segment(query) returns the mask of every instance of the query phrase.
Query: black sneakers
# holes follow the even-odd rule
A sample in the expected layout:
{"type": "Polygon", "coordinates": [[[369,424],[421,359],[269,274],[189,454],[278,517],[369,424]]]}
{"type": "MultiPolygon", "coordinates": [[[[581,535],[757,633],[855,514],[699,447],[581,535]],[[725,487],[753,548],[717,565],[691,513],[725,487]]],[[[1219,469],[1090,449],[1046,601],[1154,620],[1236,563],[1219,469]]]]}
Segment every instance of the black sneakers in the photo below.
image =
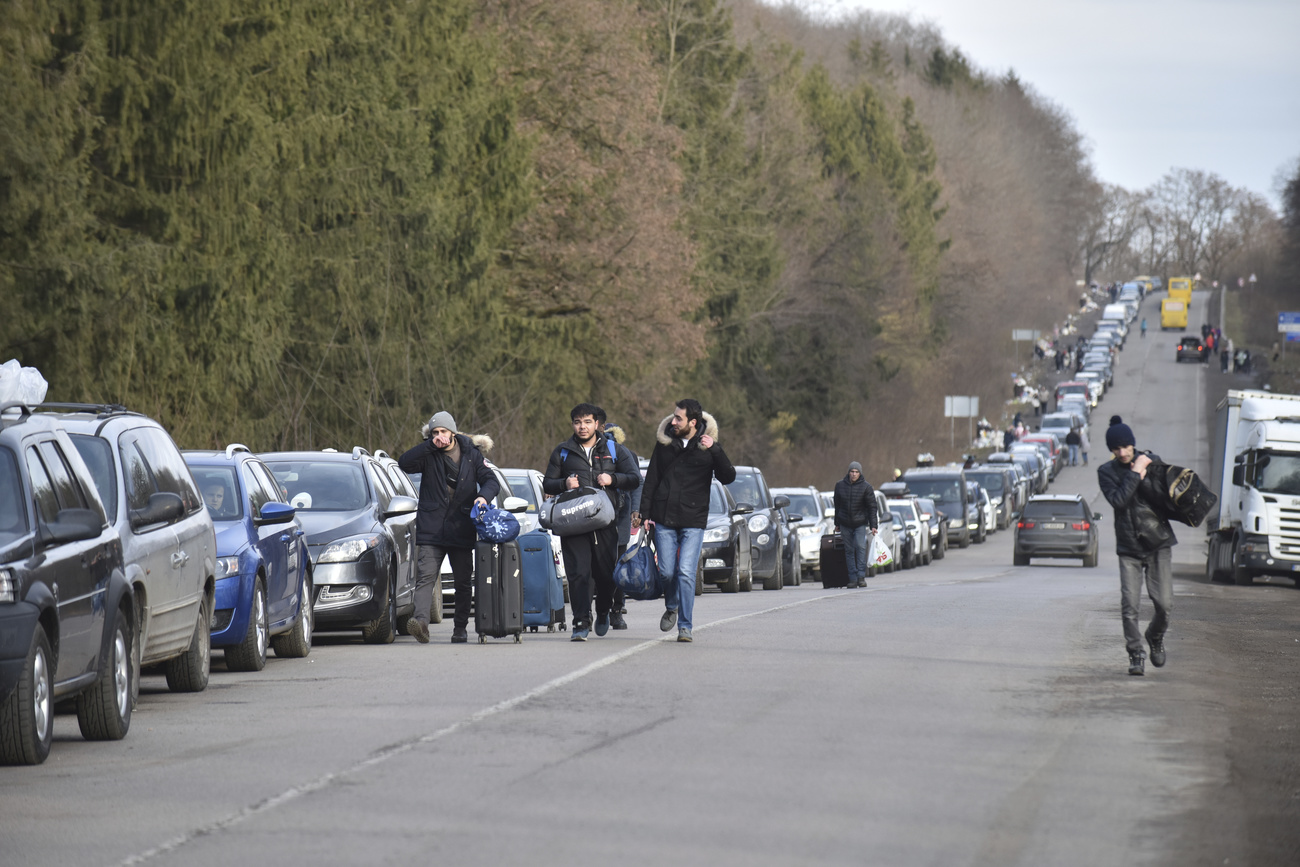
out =
{"type": "Polygon", "coordinates": [[[626,630],[628,627],[622,613],[617,610],[613,610],[610,615],[609,622],[610,628],[617,630],[626,630]]]}
{"type": "Polygon", "coordinates": [[[1130,664],[1128,670],[1128,675],[1139,676],[1144,675],[1144,668],[1145,656],[1140,653],[1135,654],[1130,654],[1130,664]]]}
{"type": "Polygon", "coordinates": [[[1163,643],[1163,636],[1152,638],[1149,634],[1146,637],[1150,647],[1150,659],[1154,667],[1163,667],[1166,661],[1166,655],[1163,643]]]}
{"type": "Polygon", "coordinates": [[[467,630],[464,628],[455,628],[451,637],[451,643],[467,643],[467,630]]]}

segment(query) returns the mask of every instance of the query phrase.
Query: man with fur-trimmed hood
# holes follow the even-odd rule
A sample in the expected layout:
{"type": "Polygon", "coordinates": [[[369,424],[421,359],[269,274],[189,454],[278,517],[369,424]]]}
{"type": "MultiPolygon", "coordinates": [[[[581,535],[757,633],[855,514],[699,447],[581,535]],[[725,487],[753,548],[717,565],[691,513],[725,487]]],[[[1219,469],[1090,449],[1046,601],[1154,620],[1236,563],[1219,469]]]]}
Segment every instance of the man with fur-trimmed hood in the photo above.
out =
{"type": "Polygon", "coordinates": [[[736,470],[716,439],[719,430],[714,418],[703,411],[698,401],[689,398],[678,401],[673,414],[662,421],[656,431],[657,442],[651,457],[642,491],[641,513],[632,515],[633,526],[639,526],[643,517],[655,525],[655,539],[659,568],[666,585],[666,610],[661,620],[661,630],[666,632],[678,625],[678,642],[692,642],[694,584],[708,516],[712,478],[728,484],[736,479],[736,470]]]}
{"type": "Polygon", "coordinates": [[[458,433],[453,417],[445,411],[434,414],[421,430],[422,442],[403,454],[397,463],[404,472],[421,474],[416,530],[417,554],[417,581],[414,592],[415,611],[407,631],[421,643],[429,642],[428,625],[433,604],[441,605],[441,568],[444,556],[450,560],[455,585],[455,608],[452,643],[465,643],[473,593],[473,553],[478,536],[469,512],[475,504],[486,505],[498,496],[499,485],[484,455],[493,445],[491,438],[484,435],[469,436],[458,433]]]}

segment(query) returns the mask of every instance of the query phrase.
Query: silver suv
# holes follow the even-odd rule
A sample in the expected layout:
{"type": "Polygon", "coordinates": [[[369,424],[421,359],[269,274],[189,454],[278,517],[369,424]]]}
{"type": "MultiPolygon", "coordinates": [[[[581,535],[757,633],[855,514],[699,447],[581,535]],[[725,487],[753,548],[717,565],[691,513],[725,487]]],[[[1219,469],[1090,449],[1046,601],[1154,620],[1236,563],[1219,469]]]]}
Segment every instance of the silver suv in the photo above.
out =
{"type": "MultiPolygon", "coordinates": [[[[172,438],[159,422],[116,405],[43,404],[63,426],[91,473],[109,520],[121,539],[127,580],[132,585],[139,638],[133,647],[133,676],[143,667],[162,664],[170,690],[197,693],[207,687],[210,664],[210,622],[214,602],[216,544],[214,526],[189,469],[172,438]]],[[[133,701],[138,694],[138,676],[132,677],[133,701]]]]}

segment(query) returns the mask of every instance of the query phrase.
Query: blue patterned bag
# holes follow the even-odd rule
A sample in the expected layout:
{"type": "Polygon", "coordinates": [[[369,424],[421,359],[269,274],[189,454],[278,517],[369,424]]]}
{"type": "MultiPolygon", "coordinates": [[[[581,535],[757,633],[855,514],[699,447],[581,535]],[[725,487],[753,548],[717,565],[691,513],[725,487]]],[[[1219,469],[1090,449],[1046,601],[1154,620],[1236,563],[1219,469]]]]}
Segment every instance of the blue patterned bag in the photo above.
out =
{"type": "Polygon", "coordinates": [[[622,589],[628,598],[645,601],[659,598],[664,595],[664,583],[656,562],[656,557],[650,542],[650,534],[643,525],[630,541],[626,552],[619,560],[615,568],[613,577],[617,586],[622,589]]]}
{"type": "Polygon", "coordinates": [[[514,515],[491,504],[481,507],[476,504],[471,510],[471,516],[480,540],[496,543],[502,543],[514,540],[520,533],[520,524],[514,515]]]}

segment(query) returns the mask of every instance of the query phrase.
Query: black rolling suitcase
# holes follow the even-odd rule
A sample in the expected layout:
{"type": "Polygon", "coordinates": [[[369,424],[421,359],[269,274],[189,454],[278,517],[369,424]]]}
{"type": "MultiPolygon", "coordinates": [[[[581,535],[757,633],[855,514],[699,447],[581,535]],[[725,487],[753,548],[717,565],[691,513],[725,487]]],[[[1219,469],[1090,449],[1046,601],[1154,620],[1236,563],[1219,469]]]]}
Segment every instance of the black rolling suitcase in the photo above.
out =
{"type": "Polygon", "coordinates": [[[497,543],[479,541],[475,549],[475,629],[481,644],[489,637],[500,638],[513,635],[516,642],[520,641],[523,628],[522,581],[521,573],[522,563],[520,544],[516,541],[497,543]]]}
{"type": "Polygon", "coordinates": [[[849,581],[844,540],[841,534],[830,534],[822,536],[820,550],[820,563],[819,567],[822,583],[825,588],[847,587],[849,581]]]}

